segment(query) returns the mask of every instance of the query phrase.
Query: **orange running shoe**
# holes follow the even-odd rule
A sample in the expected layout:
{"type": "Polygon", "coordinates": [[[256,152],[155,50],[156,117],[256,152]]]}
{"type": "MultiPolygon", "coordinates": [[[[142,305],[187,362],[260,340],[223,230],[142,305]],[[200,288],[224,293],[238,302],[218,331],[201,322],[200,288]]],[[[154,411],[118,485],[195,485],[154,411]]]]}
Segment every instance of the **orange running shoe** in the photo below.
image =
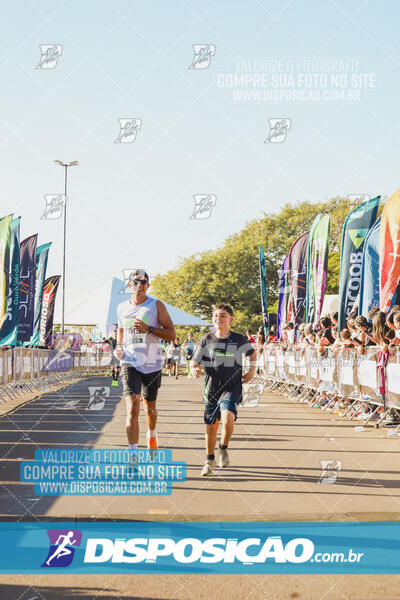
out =
{"type": "Polygon", "coordinates": [[[153,450],[157,450],[158,448],[157,439],[156,435],[155,437],[147,437],[147,445],[148,449],[153,450]]]}

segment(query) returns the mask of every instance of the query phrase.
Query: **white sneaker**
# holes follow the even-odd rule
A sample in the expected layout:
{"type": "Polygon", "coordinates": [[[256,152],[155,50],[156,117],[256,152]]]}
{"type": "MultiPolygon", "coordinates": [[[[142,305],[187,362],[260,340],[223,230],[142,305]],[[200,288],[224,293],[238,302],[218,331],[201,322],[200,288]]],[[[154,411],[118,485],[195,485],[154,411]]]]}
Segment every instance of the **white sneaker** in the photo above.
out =
{"type": "Polygon", "coordinates": [[[228,452],[227,449],[223,449],[219,448],[218,451],[219,463],[219,467],[222,468],[226,468],[230,465],[228,452]]]}
{"type": "Polygon", "coordinates": [[[213,473],[213,469],[216,465],[216,460],[214,459],[206,459],[205,463],[201,472],[201,476],[211,476],[213,473]]]}

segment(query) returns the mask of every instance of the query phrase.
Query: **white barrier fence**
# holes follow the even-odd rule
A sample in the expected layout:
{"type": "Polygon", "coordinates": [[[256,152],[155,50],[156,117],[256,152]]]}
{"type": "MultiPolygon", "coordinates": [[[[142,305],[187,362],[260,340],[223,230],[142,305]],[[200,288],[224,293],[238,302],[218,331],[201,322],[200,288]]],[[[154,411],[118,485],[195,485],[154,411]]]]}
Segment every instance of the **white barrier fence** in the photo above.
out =
{"type": "Polygon", "coordinates": [[[96,352],[81,352],[58,350],[49,350],[34,348],[15,347],[8,349],[0,349],[0,399],[15,398],[25,391],[44,390],[49,386],[65,382],[75,377],[106,374],[110,371],[112,353],[96,352]]]}

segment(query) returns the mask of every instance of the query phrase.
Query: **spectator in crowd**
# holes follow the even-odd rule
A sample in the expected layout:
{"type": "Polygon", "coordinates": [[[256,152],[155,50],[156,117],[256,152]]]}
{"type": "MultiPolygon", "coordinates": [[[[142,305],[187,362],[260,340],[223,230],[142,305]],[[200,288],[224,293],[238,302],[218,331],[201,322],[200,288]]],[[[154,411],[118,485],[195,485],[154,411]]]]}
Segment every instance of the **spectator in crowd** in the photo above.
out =
{"type": "Polygon", "coordinates": [[[386,323],[390,330],[395,330],[394,322],[394,318],[396,314],[400,312],[400,305],[396,305],[391,308],[386,317],[386,323]]]}
{"type": "Polygon", "coordinates": [[[365,350],[364,349],[367,341],[367,337],[366,333],[368,328],[368,322],[364,316],[361,315],[356,317],[354,321],[354,325],[356,330],[353,340],[356,345],[357,350],[360,354],[364,354],[365,350]]]}
{"type": "Polygon", "coordinates": [[[278,341],[277,340],[277,336],[276,327],[275,325],[272,325],[269,329],[267,340],[267,343],[274,342],[278,341]]]}
{"type": "Polygon", "coordinates": [[[330,318],[332,322],[332,324],[337,326],[338,324],[338,312],[333,312],[330,314],[330,318]]]}
{"type": "Polygon", "coordinates": [[[386,408],[386,392],[385,373],[385,369],[389,355],[388,349],[390,341],[390,330],[386,322],[386,315],[383,311],[378,311],[373,315],[372,328],[372,333],[374,341],[381,349],[377,362],[377,372],[378,388],[383,401],[384,408],[386,408]]]}
{"type": "Polygon", "coordinates": [[[320,321],[322,328],[319,343],[319,350],[321,353],[323,349],[327,346],[331,346],[334,344],[335,340],[332,334],[332,322],[329,316],[325,316],[327,317],[322,317],[320,321]]]}
{"type": "Polygon", "coordinates": [[[341,330],[339,338],[335,343],[332,349],[333,349],[334,355],[336,355],[346,349],[354,348],[354,342],[352,341],[350,329],[345,328],[341,330]]]}
{"type": "Polygon", "coordinates": [[[293,323],[292,322],[288,322],[286,326],[287,336],[288,342],[291,346],[292,345],[295,343],[295,328],[293,323]]]}
{"type": "Polygon", "coordinates": [[[251,329],[247,329],[246,334],[247,339],[253,344],[255,345],[255,338],[253,337],[251,329]]]}
{"type": "Polygon", "coordinates": [[[400,345],[400,311],[398,311],[394,316],[394,321],[393,319],[395,330],[395,338],[392,342],[396,345],[400,345]]]}
{"type": "Polygon", "coordinates": [[[307,346],[314,346],[315,342],[316,342],[316,338],[313,326],[312,324],[306,324],[304,330],[304,342],[305,342],[307,346]]]}

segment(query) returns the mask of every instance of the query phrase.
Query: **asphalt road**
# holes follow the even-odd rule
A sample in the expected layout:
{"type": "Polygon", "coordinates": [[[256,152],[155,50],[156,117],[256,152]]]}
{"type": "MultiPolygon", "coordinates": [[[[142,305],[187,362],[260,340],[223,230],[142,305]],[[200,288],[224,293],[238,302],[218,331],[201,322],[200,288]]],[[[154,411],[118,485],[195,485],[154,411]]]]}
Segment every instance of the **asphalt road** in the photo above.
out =
{"type": "MultiPolygon", "coordinates": [[[[45,394],[0,417],[0,516],[3,520],[70,519],[96,519],[183,521],[199,520],[206,521],[367,521],[398,520],[400,496],[398,474],[400,439],[388,437],[386,430],[369,427],[363,431],[354,430],[360,423],[265,393],[256,408],[241,407],[230,449],[231,468],[216,469],[212,478],[201,478],[200,472],[204,459],[204,427],[202,418],[201,381],[164,377],[158,403],[159,417],[158,433],[160,447],[172,449],[173,459],[187,463],[187,481],[173,484],[172,496],[161,497],[36,497],[32,485],[19,482],[20,461],[32,459],[36,448],[125,448],[125,406],[120,397],[121,388],[110,387],[110,395],[97,411],[90,407],[89,387],[109,387],[110,379],[102,378],[80,381],[65,389],[45,394]],[[332,461],[339,467],[335,484],[321,483],[321,461],[332,461]]],[[[0,576],[1,599],[26,600],[56,600],[70,598],[161,598],[165,599],[218,598],[288,599],[400,598],[400,576],[373,575],[319,576],[241,576],[186,576],[53,576],[49,575],[11,576],[0,576]]],[[[142,413],[140,446],[144,447],[145,437],[144,417],[142,413]]]]}

